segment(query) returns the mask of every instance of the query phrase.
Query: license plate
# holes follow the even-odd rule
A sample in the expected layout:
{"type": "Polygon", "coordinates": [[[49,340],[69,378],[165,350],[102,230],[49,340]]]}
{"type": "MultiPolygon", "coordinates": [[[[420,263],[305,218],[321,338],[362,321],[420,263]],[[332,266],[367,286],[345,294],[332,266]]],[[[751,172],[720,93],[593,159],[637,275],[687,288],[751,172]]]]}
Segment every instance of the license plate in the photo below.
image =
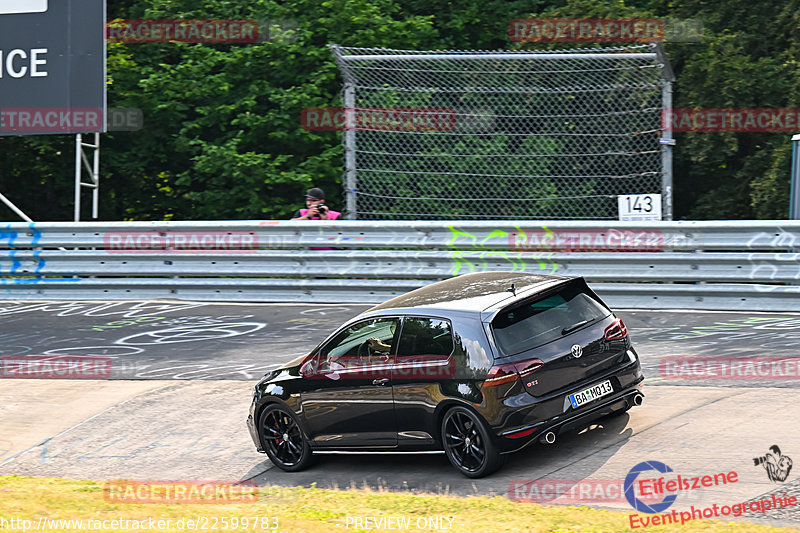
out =
{"type": "Polygon", "coordinates": [[[596,384],[581,391],[568,396],[573,408],[577,408],[594,400],[613,393],[613,388],[609,379],[606,381],[596,384]]]}

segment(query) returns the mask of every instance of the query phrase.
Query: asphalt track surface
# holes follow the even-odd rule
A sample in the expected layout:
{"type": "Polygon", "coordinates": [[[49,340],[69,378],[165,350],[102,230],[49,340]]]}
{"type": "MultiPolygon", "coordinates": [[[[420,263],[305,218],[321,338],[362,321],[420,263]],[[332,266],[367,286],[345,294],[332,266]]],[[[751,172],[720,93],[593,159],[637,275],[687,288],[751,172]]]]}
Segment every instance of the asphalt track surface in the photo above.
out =
{"type": "MultiPolygon", "coordinates": [[[[443,455],[321,455],[311,469],[290,475],[279,470],[254,449],[244,425],[253,385],[263,373],[308,352],[344,321],[370,306],[298,304],[212,304],[177,302],[1,302],[0,307],[0,358],[30,355],[91,355],[111,358],[111,380],[0,379],[0,474],[106,479],[254,480],[260,484],[377,488],[457,494],[492,494],[528,501],[587,505],[633,511],[618,488],[633,466],[643,461],[661,461],[683,477],[737,471],[737,483],[681,492],[674,509],[742,502],[773,493],[800,496],[800,466],[790,472],[784,482],[769,481],[764,468],[753,463],[776,443],[786,457],[800,458],[798,376],[743,377],[739,379],[699,379],[687,374],[677,376],[664,369],[667,361],[702,361],[703,357],[757,357],[772,361],[800,357],[800,314],[619,311],[641,356],[646,379],[644,406],[560,436],[555,445],[536,444],[510,457],[501,471],[482,480],[469,480],[454,471],[443,455]]],[[[747,514],[746,519],[796,526],[800,523],[798,507],[747,514]]]]}
{"type": "MultiPolygon", "coordinates": [[[[104,356],[111,359],[111,379],[256,380],[269,370],[308,352],[346,320],[368,309],[368,305],[258,304],[213,304],[173,302],[0,302],[0,357],[42,355],[104,356]]],[[[621,310],[616,313],[622,317],[640,354],[649,384],[665,381],[660,377],[659,362],[668,357],[723,357],[752,356],[776,358],[800,355],[800,314],[689,312],[665,312],[621,310]]],[[[724,382],[723,386],[765,386],[792,387],[800,381],[779,380],[747,380],[724,382]]],[[[670,384],[720,385],[719,381],[685,381],[670,379],[670,384]]]]}

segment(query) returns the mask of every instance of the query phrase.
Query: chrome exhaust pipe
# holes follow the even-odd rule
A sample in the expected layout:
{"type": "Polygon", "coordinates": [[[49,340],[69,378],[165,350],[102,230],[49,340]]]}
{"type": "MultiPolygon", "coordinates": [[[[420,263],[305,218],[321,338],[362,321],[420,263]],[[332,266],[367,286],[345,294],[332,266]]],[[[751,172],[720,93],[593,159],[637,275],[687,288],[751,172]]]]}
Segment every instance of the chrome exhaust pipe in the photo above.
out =
{"type": "Polygon", "coordinates": [[[637,406],[641,406],[643,404],[644,396],[641,394],[635,394],[633,398],[633,405],[637,406]]]}
{"type": "Polygon", "coordinates": [[[553,431],[549,431],[546,433],[539,439],[541,443],[551,444],[555,443],[556,439],[556,435],[553,431]]]}

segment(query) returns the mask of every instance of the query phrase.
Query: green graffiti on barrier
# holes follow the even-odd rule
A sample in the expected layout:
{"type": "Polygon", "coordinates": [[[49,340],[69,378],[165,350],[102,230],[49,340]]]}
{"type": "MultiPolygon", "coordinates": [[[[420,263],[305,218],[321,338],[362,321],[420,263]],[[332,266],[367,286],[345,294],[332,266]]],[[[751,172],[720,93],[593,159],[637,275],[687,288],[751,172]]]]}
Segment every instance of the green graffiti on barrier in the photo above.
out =
{"type": "MultiPolygon", "coordinates": [[[[489,271],[489,265],[487,259],[491,257],[501,257],[512,264],[511,272],[525,272],[530,259],[536,260],[540,270],[550,270],[550,274],[556,273],[558,265],[550,260],[554,253],[518,252],[511,252],[492,250],[485,250],[488,243],[497,238],[504,238],[506,242],[510,244],[511,235],[507,232],[502,230],[493,230],[478,244],[478,237],[470,233],[461,230],[451,225],[447,227],[451,230],[451,238],[447,245],[450,249],[450,258],[454,264],[451,275],[455,276],[460,274],[462,269],[468,269],[470,273],[478,271],[489,271]],[[467,238],[470,242],[469,248],[477,248],[481,253],[476,257],[465,257],[464,250],[456,249],[456,244],[460,237],[467,238]],[[482,262],[481,269],[475,266],[478,261],[482,262]]],[[[516,226],[516,239],[525,235],[525,231],[516,226]]],[[[555,234],[544,226],[541,227],[551,239],[555,234]]]]}

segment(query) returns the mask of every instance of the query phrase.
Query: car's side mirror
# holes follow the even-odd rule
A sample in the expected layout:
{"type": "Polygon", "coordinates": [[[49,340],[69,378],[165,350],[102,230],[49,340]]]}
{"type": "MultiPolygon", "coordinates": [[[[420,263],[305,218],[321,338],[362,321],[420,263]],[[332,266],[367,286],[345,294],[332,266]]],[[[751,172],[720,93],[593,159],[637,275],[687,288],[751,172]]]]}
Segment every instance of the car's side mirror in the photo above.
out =
{"type": "Polygon", "coordinates": [[[319,375],[320,368],[319,367],[319,354],[315,354],[315,355],[309,358],[306,362],[302,364],[299,371],[300,375],[307,378],[312,377],[319,375]]]}

